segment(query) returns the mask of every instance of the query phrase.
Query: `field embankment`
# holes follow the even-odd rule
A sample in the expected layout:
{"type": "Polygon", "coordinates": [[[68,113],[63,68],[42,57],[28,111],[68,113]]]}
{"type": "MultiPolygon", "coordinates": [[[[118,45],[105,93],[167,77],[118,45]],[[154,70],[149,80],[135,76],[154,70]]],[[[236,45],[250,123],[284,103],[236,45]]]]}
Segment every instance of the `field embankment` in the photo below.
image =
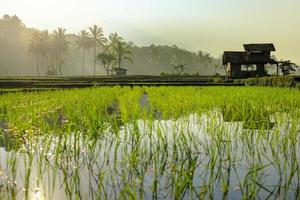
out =
{"type": "Polygon", "coordinates": [[[84,88],[96,86],[210,86],[219,85],[225,86],[229,85],[232,86],[241,86],[245,84],[241,83],[231,83],[226,81],[224,76],[217,79],[212,76],[126,76],[122,77],[8,77],[0,78],[0,89],[33,88],[84,88]]]}

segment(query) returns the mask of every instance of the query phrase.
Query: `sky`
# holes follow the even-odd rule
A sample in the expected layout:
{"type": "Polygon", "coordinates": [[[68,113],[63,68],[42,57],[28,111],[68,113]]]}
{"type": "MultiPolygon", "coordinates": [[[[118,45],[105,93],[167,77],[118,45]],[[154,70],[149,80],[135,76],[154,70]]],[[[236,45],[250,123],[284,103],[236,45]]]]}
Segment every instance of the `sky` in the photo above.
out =
{"type": "MultiPolygon", "coordinates": [[[[129,35],[147,34],[152,36],[154,43],[162,41],[168,44],[174,44],[193,51],[202,50],[210,52],[215,56],[219,56],[225,50],[242,50],[242,44],[246,43],[269,42],[274,43],[277,50],[275,54],[279,59],[290,59],[300,64],[300,0],[106,0],[0,0],[0,15],[9,14],[19,16],[28,27],[33,27],[41,29],[53,29],[57,27],[64,27],[70,32],[77,32],[94,24],[103,25],[105,30],[120,32],[129,35]]],[[[137,44],[143,44],[144,37],[139,37],[137,44]]],[[[152,41],[148,37],[144,42],[145,45],[152,41]]],[[[136,38],[130,38],[134,43],[136,38]]]]}

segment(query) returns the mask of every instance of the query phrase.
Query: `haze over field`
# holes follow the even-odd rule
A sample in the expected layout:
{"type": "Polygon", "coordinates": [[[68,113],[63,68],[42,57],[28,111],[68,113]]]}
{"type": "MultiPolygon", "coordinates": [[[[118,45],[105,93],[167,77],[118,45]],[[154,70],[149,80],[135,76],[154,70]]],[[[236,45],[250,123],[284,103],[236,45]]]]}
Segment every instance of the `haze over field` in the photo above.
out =
{"type": "MultiPolygon", "coordinates": [[[[278,57],[285,57],[300,62],[300,36],[300,12],[299,14],[300,1],[296,0],[242,0],[187,0],[189,1],[175,0],[170,1],[164,0],[111,0],[107,1],[101,0],[42,0],[28,0],[24,1],[14,0],[1,0],[0,14],[15,14],[21,18],[29,27],[35,27],[41,29],[53,29],[59,26],[64,27],[70,31],[77,32],[91,24],[107,24],[107,22],[115,21],[119,22],[121,20],[126,22],[123,28],[127,38],[136,33],[134,28],[131,32],[125,29],[129,26],[135,26],[141,29],[141,34],[143,32],[154,36],[151,42],[146,36],[145,41],[139,41],[140,44],[145,45],[152,43],[164,41],[170,44],[174,44],[193,50],[204,49],[211,52],[215,55],[219,55],[224,49],[240,49],[242,43],[249,42],[274,42],[278,48],[278,57]]],[[[124,35],[121,30],[120,35],[124,35]]]]}
{"type": "MultiPolygon", "coordinates": [[[[0,7],[0,17],[6,14],[18,16],[26,26],[41,30],[49,30],[50,32],[58,27],[66,28],[69,34],[78,33],[81,29],[86,29],[91,25],[96,24],[102,27],[106,36],[113,32],[118,32],[126,41],[130,41],[139,46],[148,46],[152,44],[161,45],[174,45],[195,52],[200,50],[211,53],[215,58],[219,57],[224,50],[242,50],[242,43],[274,42],[277,50],[275,54],[278,59],[289,59],[300,64],[300,12],[299,14],[300,1],[296,0],[254,0],[250,1],[232,0],[190,0],[186,1],[178,0],[111,0],[107,1],[101,0],[42,0],[28,0],[24,1],[16,0],[1,0],[0,7]]],[[[166,71],[167,65],[164,69],[151,73],[156,74],[166,71]]],[[[134,73],[144,73],[149,71],[133,70],[134,73]]],[[[74,61],[65,64],[73,65],[78,61],[74,61]]],[[[203,72],[203,70],[193,70],[191,72],[203,72]]]]}

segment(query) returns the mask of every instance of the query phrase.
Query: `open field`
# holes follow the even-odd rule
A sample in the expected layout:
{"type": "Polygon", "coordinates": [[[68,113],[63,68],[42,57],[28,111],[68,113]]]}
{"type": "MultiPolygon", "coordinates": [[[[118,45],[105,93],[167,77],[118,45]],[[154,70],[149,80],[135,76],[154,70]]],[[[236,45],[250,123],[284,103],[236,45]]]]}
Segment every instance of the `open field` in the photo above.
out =
{"type": "Polygon", "coordinates": [[[12,0],[1,0],[0,5],[0,59],[0,200],[206,200],[300,200],[300,56],[299,52],[300,34],[300,0],[270,1],[254,0],[250,2],[240,0],[220,1],[216,0],[204,1],[115,0],[111,1],[31,0],[22,1],[12,0]]]}
{"type": "Polygon", "coordinates": [[[295,89],[252,87],[101,87],[95,88],[5,94],[0,96],[0,145],[0,199],[148,199],[300,199],[300,157],[299,153],[300,137],[300,92],[295,89]]]}

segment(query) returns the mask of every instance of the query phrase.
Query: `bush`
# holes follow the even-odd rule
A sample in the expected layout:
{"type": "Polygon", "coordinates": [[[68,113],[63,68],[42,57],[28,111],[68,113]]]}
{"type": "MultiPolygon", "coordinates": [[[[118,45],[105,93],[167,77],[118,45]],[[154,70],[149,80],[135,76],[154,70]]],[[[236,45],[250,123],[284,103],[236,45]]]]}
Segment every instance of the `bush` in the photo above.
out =
{"type": "Polygon", "coordinates": [[[281,87],[287,87],[292,88],[296,87],[297,83],[294,76],[281,76],[279,77],[268,77],[256,78],[242,79],[236,80],[233,82],[238,83],[242,83],[248,86],[262,86],[281,87]]]}
{"type": "Polygon", "coordinates": [[[170,77],[184,77],[188,76],[193,77],[199,77],[202,76],[198,73],[194,74],[190,74],[186,72],[182,74],[167,73],[163,72],[159,74],[161,75],[159,76],[170,77]]]}
{"type": "Polygon", "coordinates": [[[212,81],[214,83],[224,83],[224,81],[221,77],[217,76],[219,77],[214,77],[212,81]]]}

